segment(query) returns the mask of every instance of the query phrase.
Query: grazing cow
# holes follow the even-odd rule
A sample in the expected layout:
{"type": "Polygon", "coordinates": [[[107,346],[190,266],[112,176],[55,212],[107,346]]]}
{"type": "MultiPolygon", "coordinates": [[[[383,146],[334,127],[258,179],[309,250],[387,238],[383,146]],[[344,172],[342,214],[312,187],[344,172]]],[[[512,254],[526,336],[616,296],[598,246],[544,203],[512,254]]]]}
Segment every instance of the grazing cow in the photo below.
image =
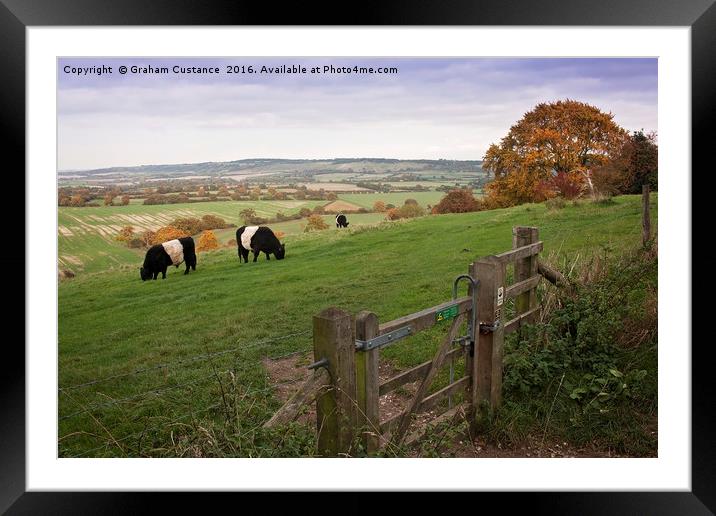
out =
{"type": "Polygon", "coordinates": [[[248,263],[249,250],[253,251],[254,257],[253,262],[256,262],[258,255],[263,251],[266,255],[267,260],[270,260],[270,254],[273,253],[277,259],[282,260],[285,255],[285,244],[281,244],[270,228],[263,226],[241,226],[236,233],[236,238],[240,263],[243,260],[248,263]]]}
{"type": "Polygon", "coordinates": [[[196,271],[196,261],[195,246],[193,238],[189,237],[184,237],[152,246],[147,251],[143,265],[140,269],[140,276],[143,281],[150,279],[156,280],[160,272],[162,275],[162,279],[166,279],[166,271],[169,265],[179,266],[182,262],[186,263],[185,275],[189,273],[190,268],[196,271]]]}
{"type": "Polygon", "coordinates": [[[349,223],[347,221],[346,216],[342,214],[338,214],[336,217],[336,227],[340,228],[341,227],[348,227],[349,223]]]}

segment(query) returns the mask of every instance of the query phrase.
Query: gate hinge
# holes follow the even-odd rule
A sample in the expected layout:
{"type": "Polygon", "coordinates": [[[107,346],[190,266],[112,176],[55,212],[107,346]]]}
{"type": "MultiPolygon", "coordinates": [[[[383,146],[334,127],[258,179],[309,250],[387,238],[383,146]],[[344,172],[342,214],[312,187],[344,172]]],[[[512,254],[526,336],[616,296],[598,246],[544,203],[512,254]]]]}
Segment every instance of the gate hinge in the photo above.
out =
{"type": "Polygon", "coordinates": [[[360,340],[356,339],[355,344],[356,350],[365,351],[384,346],[390,344],[411,334],[413,329],[409,326],[406,326],[368,340],[360,340]]]}

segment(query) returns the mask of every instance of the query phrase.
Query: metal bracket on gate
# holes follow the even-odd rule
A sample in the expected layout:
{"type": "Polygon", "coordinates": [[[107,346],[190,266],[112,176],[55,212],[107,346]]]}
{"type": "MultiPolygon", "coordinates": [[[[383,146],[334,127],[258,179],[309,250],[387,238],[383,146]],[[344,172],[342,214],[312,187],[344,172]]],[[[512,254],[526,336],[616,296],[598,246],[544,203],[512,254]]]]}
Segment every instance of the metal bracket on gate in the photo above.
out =
{"type": "Polygon", "coordinates": [[[495,322],[491,323],[479,323],[480,333],[482,334],[486,334],[491,333],[497,330],[500,326],[500,322],[501,321],[497,320],[495,322]]]}
{"type": "Polygon", "coordinates": [[[390,344],[411,334],[413,329],[409,326],[405,326],[384,334],[365,341],[356,339],[355,344],[357,350],[365,351],[384,346],[390,344]]]}

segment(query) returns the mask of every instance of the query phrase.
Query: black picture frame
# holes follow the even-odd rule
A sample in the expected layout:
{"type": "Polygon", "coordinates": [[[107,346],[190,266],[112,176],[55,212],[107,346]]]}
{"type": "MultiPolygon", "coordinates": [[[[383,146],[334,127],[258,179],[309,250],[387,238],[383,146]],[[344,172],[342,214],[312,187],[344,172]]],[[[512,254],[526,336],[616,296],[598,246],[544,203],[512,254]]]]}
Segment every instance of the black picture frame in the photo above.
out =
{"type": "MultiPolygon", "coordinates": [[[[214,2],[114,0],[0,0],[0,118],[4,127],[5,161],[16,170],[25,170],[25,27],[37,26],[138,25],[326,25],[456,25],[562,26],[687,26],[691,28],[692,118],[692,163],[706,163],[706,155],[712,145],[712,120],[716,110],[712,92],[716,91],[716,7],[713,0],[660,1],[640,0],[618,1],[559,0],[546,3],[527,0],[452,1],[408,1],[352,4],[350,19],[337,13],[348,11],[325,8],[320,4],[288,3],[278,9],[267,3],[214,2]]],[[[715,447],[710,443],[714,430],[714,392],[707,340],[692,347],[692,488],[691,492],[529,493],[478,494],[488,499],[496,498],[502,512],[527,502],[530,512],[560,514],[709,514],[716,510],[715,447]]],[[[38,514],[129,513],[146,512],[159,496],[164,509],[185,503],[183,495],[116,493],[25,492],[25,354],[17,339],[5,339],[4,365],[0,380],[2,400],[0,422],[0,514],[38,514]]],[[[24,278],[27,273],[23,246],[18,245],[12,253],[4,253],[0,259],[12,285],[13,299],[25,299],[24,278]],[[25,272],[21,281],[18,271],[25,272]]],[[[2,206],[6,220],[15,220],[19,209],[8,203],[2,206]]],[[[345,507],[360,507],[366,497],[354,492],[345,507]]],[[[20,320],[20,314],[13,315],[7,306],[8,321],[20,320]]],[[[417,495],[411,501],[418,507],[425,502],[417,495]]],[[[25,303],[15,302],[13,310],[24,310],[25,303]]],[[[25,182],[17,179],[17,188],[25,192],[25,182]]],[[[684,281],[691,283],[691,275],[684,271],[684,281]]]]}

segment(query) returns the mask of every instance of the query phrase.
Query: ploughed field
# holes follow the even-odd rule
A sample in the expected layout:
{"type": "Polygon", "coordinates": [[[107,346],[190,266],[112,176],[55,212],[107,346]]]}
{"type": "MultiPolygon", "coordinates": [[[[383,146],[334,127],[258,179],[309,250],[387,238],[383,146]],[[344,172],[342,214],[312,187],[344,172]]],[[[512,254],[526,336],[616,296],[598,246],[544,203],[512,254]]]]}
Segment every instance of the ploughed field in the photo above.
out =
{"type": "MultiPolygon", "coordinates": [[[[183,276],[184,267],[170,268],[165,280],[141,282],[138,271],[140,255],[107,242],[107,235],[85,235],[87,249],[108,252],[105,263],[122,262],[123,266],[58,283],[59,385],[59,456],[176,456],[194,420],[227,418],[228,407],[242,407],[241,425],[258,428],[279,406],[261,360],[311,348],[311,316],[332,305],[354,312],[374,310],[381,321],[387,321],[451,299],[453,281],[474,259],[511,248],[513,225],[538,226],[544,245],[543,255],[559,268],[591,253],[617,253],[641,243],[641,196],[621,196],[604,205],[586,201],[549,211],[543,204],[472,213],[422,217],[414,220],[360,225],[358,215],[349,216],[351,227],[337,231],[330,215],[327,219],[332,229],[313,233],[286,232],[286,259],[266,261],[264,254],[257,263],[239,264],[235,247],[198,253],[197,271],[183,276]],[[226,401],[228,395],[235,396],[235,405],[226,401]]],[[[127,215],[161,218],[200,212],[222,214],[219,202],[187,205],[126,207],[60,210],[60,226],[103,226],[107,223],[71,223],[79,217],[113,217],[124,208],[127,215]]],[[[385,358],[401,369],[431,358],[444,327],[422,333],[385,349],[385,358]]],[[[657,195],[652,196],[652,228],[657,226],[657,195]]],[[[231,453],[237,456],[256,456],[256,450],[240,448],[231,453]]],[[[60,241],[60,254],[70,245],[60,241]]]]}

